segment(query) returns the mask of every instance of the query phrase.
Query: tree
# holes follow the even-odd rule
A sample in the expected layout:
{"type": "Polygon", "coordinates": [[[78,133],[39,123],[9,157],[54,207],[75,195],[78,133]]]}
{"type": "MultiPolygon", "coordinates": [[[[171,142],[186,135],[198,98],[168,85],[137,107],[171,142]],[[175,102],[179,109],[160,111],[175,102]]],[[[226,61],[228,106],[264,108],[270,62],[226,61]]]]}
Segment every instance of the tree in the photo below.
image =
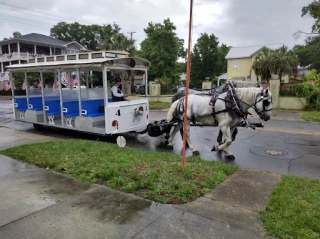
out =
{"type": "Polygon", "coordinates": [[[315,0],[307,6],[303,7],[302,9],[302,13],[301,17],[307,16],[311,16],[315,21],[315,22],[312,27],[312,33],[320,33],[320,0],[315,0]]]}
{"type": "Polygon", "coordinates": [[[116,32],[112,34],[103,42],[101,47],[99,48],[102,50],[121,50],[126,51],[130,53],[130,55],[133,55],[135,53],[135,49],[134,42],[135,44],[135,39],[129,39],[122,33],[120,33],[116,32]]]}
{"type": "Polygon", "coordinates": [[[224,44],[220,47],[218,46],[219,44],[218,38],[213,34],[209,35],[206,32],[199,37],[193,49],[193,52],[191,56],[191,75],[190,84],[194,86],[202,84],[206,77],[212,78],[215,75],[219,75],[225,73],[227,70],[227,61],[225,57],[230,48],[224,44]]]}
{"type": "Polygon", "coordinates": [[[179,74],[177,62],[179,56],[184,56],[183,43],[183,39],[179,39],[176,34],[176,28],[169,18],[163,21],[163,24],[159,23],[155,23],[149,22],[148,27],[143,30],[146,34],[146,38],[142,41],[141,45],[140,56],[145,58],[152,62],[151,66],[148,73],[150,79],[161,78],[161,84],[169,89],[172,85],[176,84],[179,78],[179,74]]]}
{"type": "Polygon", "coordinates": [[[19,37],[22,35],[20,32],[16,31],[14,31],[12,35],[14,37],[5,38],[2,40],[6,40],[19,37]]]}
{"type": "Polygon", "coordinates": [[[310,66],[318,71],[320,71],[320,57],[319,59],[320,53],[320,36],[318,37],[308,37],[305,42],[306,42],[306,45],[298,45],[294,46],[293,51],[298,55],[300,64],[302,66],[310,66]]]}
{"type": "Polygon", "coordinates": [[[298,56],[292,51],[288,51],[288,48],[284,46],[276,50],[271,50],[265,47],[260,54],[259,53],[253,63],[252,68],[257,76],[260,76],[262,80],[264,80],[268,82],[272,75],[273,74],[278,75],[280,80],[284,75],[296,75],[299,62],[298,56]]]}
{"type": "Polygon", "coordinates": [[[299,59],[297,55],[292,51],[290,50],[289,52],[288,47],[284,46],[275,51],[272,61],[273,61],[274,69],[274,73],[278,75],[280,80],[281,80],[282,76],[287,75],[296,75],[297,71],[297,67],[299,63],[299,59]]]}
{"type": "Polygon", "coordinates": [[[83,25],[76,22],[72,23],[60,22],[56,25],[50,29],[50,36],[54,37],[61,40],[68,42],[76,41],[88,49],[96,51],[97,50],[128,50],[132,51],[132,48],[134,48],[134,42],[129,40],[124,34],[120,33],[121,28],[115,23],[111,24],[103,25],[99,25],[95,24],[91,25],[83,25]]]}
{"type": "Polygon", "coordinates": [[[274,72],[273,52],[268,48],[267,49],[266,47],[262,49],[261,53],[258,54],[253,63],[252,68],[256,75],[261,78],[262,82],[263,81],[269,82],[270,77],[271,79],[272,72],[274,72]]]}

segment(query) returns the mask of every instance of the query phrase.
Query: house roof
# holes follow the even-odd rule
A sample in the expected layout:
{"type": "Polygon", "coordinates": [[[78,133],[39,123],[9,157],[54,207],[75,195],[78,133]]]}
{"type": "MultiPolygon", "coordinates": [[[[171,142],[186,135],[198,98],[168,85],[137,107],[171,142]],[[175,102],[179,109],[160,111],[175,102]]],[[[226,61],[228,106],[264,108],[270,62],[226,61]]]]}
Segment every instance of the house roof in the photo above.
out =
{"type": "Polygon", "coordinates": [[[239,47],[235,47],[231,48],[225,58],[228,59],[244,58],[251,57],[256,53],[262,49],[264,47],[266,47],[273,50],[276,49],[277,49],[283,46],[283,44],[274,44],[272,45],[261,45],[255,46],[239,47]]]}
{"type": "Polygon", "coordinates": [[[65,46],[69,43],[55,38],[40,34],[36,33],[32,33],[24,35],[16,38],[7,39],[7,40],[0,41],[0,44],[13,42],[16,41],[21,41],[34,43],[39,44],[49,45],[54,46],[61,46],[61,47],[65,46]]]}

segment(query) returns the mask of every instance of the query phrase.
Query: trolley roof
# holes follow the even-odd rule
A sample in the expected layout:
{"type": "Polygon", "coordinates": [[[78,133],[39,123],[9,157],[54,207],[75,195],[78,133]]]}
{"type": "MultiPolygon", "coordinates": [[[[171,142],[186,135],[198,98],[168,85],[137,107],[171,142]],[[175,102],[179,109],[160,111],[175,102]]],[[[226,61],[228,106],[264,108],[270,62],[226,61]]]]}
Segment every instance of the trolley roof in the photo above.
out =
{"type": "Polygon", "coordinates": [[[13,72],[15,71],[45,69],[59,68],[63,68],[92,67],[101,67],[101,63],[108,63],[109,66],[117,66],[125,68],[142,68],[147,69],[151,64],[147,59],[138,57],[129,57],[128,54],[129,53],[117,51],[97,51],[95,52],[89,52],[72,54],[49,56],[47,56],[30,59],[28,63],[18,64],[7,66],[8,70],[13,72]]]}

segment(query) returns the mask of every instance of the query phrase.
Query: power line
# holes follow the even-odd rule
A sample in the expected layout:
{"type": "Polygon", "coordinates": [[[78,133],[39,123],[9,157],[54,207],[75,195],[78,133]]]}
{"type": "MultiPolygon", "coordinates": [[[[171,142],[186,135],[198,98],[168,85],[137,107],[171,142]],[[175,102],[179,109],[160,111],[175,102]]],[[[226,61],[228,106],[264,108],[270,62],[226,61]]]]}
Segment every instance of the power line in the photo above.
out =
{"type": "MultiPolygon", "coordinates": [[[[62,16],[51,14],[50,13],[38,10],[34,10],[29,8],[17,6],[18,5],[9,4],[4,2],[0,2],[0,5],[3,5],[18,9],[23,10],[25,10],[33,12],[37,12],[43,14],[45,14],[47,18],[47,16],[49,16],[58,18],[59,20],[64,19],[68,19],[73,21],[77,21],[77,20],[70,18],[62,16]]],[[[82,23],[90,24],[91,23],[85,22],[82,23]]]]}
{"type": "Polygon", "coordinates": [[[53,25],[52,23],[41,21],[34,20],[29,18],[25,18],[9,14],[1,13],[1,16],[5,16],[11,18],[19,20],[32,22],[37,24],[46,25],[53,25]]]}
{"type": "Polygon", "coordinates": [[[52,25],[46,24],[36,21],[30,20],[31,19],[20,18],[8,15],[10,16],[8,17],[4,17],[2,16],[6,14],[2,14],[1,13],[0,18],[4,20],[16,22],[30,25],[42,27],[49,28],[47,27],[52,27],[52,25]]]}
{"type": "MultiPolygon", "coordinates": [[[[57,20],[58,19],[47,16],[43,16],[30,13],[23,12],[23,14],[25,14],[29,16],[30,15],[38,17],[43,17],[57,21],[57,20]]],[[[15,12],[17,11],[12,9],[0,7],[1,10],[8,10],[14,12],[15,12]]]]}

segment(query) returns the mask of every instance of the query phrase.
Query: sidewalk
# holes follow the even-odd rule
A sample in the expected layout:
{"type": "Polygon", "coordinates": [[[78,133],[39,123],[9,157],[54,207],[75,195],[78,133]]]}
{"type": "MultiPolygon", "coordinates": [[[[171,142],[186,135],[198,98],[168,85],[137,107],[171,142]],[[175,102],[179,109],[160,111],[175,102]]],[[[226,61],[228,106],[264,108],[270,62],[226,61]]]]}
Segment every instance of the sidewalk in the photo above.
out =
{"type": "Polygon", "coordinates": [[[258,214],[255,210],[264,208],[268,197],[268,192],[281,176],[246,170],[240,170],[219,186],[211,193],[192,202],[184,205],[168,205],[160,204],[107,188],[103,186],[85,184],[61,174],[40,169],[32,165],[21,163],[0,155],[1,168],[0,173],[0,190],[5,193],[0,194],[0,238],[4,239],[9,238],[224,238],[264,238],[264,234],[258,214]]]}
{"type": "MultiPolygon", "coordinates": [[[[182,205],[170,205],[160,204],[98,185],[83,183],[64,175],[43,169],[0,155],[0,191],[5,193],[0,193],[0,238],[122,238],[260,238],[264,238],[264,232],[257,211],[264,209],[268,199],[270,190],[280,179],[279,175],[250,170],[242,169],[234,174],[208,194],[190,203],[182,205]]],[[[1,149],[7,148],[23,144],[48,140],[54,140],[55,138],[0,127],[0,135],[1,149]]]]}

